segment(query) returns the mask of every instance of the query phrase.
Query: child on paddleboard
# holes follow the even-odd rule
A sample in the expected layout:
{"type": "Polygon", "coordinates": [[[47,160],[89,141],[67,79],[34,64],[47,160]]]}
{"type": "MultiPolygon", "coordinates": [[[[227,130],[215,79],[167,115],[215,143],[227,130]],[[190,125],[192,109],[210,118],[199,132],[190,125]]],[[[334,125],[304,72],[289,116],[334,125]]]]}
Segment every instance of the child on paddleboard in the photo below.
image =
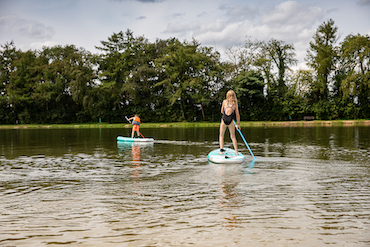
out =
{"type": "Polygon", "coordinates": [[[223,149],[224,143],[224,136],[227,126],[228,126],[230,134],[230,137],[233,143],[234,149],[236,153],[238,156],[237,141],[235,131],[234,119],[236,115],[237,128],[240,130],[240,118],[237,101],[236,95],[234,91],[233,90],[229,90],[226,95],[226,99],[223,101],[221,109],[222,117],[220,126],[219,141],[221,154],[222,153],[226,150],[223,149]]]}
{"type": "Polygon", "coordinates": [[[134,132],[135,134],[135,131],[140,138],[140,134],[139,130],[141,121],[140,120],[139,116],[136,114],[133,116],[135,117],[127,118],[126,117],[127,121],[131,122],[132,120],[132,124],[133,126],[132,131],[131,138],[134,138],[134,132]]]}

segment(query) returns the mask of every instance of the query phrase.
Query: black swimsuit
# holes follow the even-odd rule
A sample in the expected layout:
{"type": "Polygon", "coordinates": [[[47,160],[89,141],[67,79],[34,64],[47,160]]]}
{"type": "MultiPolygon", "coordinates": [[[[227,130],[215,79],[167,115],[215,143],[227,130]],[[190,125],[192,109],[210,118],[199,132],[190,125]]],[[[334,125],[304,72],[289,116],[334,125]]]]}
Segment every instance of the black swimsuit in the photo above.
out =
{"type": "Polygon", "coordinates": [[[228,104],[228,106],[224,108],[224,112],[222,116],[222,118],[223,122],[227,125],[230,125],[234,118],[234,109],[233,112],[229,115],[228,116],[225,112],[227,107],[228,108],[231,108],[235,105],[229,106],[228,104]]]}

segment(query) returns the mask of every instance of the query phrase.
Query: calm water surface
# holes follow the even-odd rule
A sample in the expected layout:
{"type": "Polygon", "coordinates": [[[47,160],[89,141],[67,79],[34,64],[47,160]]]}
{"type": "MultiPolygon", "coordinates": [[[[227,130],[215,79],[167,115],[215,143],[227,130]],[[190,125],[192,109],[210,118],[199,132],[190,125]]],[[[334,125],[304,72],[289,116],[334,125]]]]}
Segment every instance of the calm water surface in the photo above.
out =
{"type": "MultiPolygon", "coordinates": [[[[142,129],[143,135],[155,137],[156,141],[150,145],[129,145],[115,142],[116,135],[130,135],[130,129],[84,129],[0,130],[0,246],[54,246],[58,245],[81,246],[301,246],[370,246],[370,127],[310,127],[260,128],[255,127],[242,129],[257,159],[253,163],[250,157],[244,164],[227,165],[211,164],[207,161],[207,153],[217,148],[218,128],[142,129]]],[[[247,156],[248,150],[239,138],[239,150],[247,156]]]]}

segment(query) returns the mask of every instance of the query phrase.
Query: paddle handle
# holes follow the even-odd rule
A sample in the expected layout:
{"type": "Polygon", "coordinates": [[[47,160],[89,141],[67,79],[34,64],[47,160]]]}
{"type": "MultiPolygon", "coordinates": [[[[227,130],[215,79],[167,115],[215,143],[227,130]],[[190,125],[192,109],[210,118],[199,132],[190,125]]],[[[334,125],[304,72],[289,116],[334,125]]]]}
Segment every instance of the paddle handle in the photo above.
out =
{"type": "Polygon", "coordinates": [[[236,120],[232,120],[234,121],[234,124],[239,133],[248,149],[254,160],[255,158],[255,157],[247,142],[244,137],[242,133],[239,129],[238,127],[237,129],[237,125],[235,121],[236,120]]]}

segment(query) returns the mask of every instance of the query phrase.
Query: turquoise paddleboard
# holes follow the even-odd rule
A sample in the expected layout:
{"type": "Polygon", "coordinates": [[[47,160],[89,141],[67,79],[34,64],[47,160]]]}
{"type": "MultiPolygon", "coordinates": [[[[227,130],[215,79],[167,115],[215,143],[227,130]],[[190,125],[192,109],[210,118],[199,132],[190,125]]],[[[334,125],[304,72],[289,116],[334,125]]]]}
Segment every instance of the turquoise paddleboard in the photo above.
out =
{"type": "Polygon", "coordinates": [[[220,149],[218,149],[211,151],[208,155],[208,160],[214,163],[222,164],[223,163],[241,163],[245,161],[245,156],[239,152],[239,153],[237,156],[234,150],[229,148],[224,148],[225,151],[221,153],[220,149]]]}
{"type": "Polygon", "coordinates": [[[149,137],[147,138],[133,138],[129,137],[117,136],[117,141],[128,142],[154,142],[154,139],[149,137]]]}

